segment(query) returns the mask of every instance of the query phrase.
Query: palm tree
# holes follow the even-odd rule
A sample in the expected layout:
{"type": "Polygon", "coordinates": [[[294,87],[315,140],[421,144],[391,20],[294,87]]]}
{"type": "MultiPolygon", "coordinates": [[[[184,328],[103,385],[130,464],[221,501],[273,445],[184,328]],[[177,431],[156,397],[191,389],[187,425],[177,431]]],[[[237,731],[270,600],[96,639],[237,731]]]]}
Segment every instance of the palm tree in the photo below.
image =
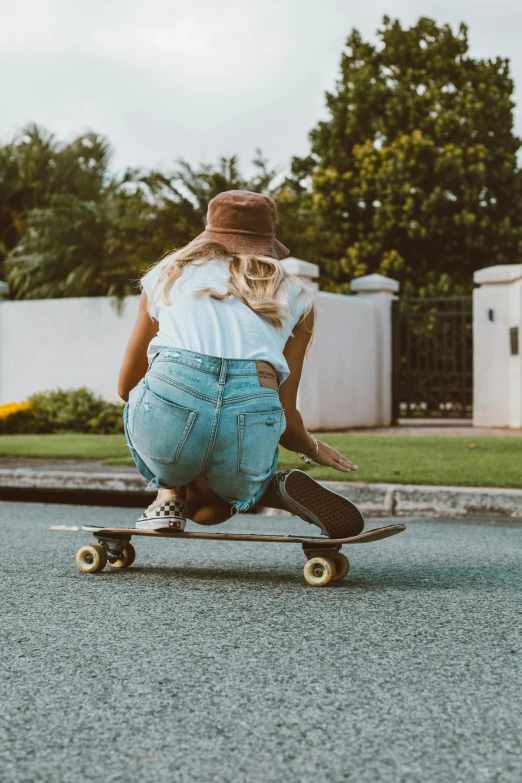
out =
{"type": "Polygon", "coordinates": [[[11,143],[0,149],[0,259],[3,263],[0,272],[5,277],[15,298],[33,298],[104,293],[98,279],[106,227],[105,203],[108,177],[107,170],[111,152],[107,140],[93,133],[84,134],[67,144],[59,142],[53,135],[35,125],[29,125],[11,143]]]}
{"type": "Polygon", "coordinates": [[[178,168],[173,172],[172,179],[177,185],[180,192],[185,194],[193,204],[203,226],[209,201],[219,193],[233,189],[243,189],[258,192],[267,192],[273,187],[273,183],[278,174],[278,169],[270,169],[259,148],[252,163],[254,167],[254,175],[247,180],[241,175],[237,156],[221,157],[216,165],[212,164],[201,164],[195,169],[182,158],[177,161],[178,168]]]}
{"type": "Polygon", "coordinates": [[[217,164],[202,164],[195,168],[183,160],[178,160],[176,169],[169,175],[130,168],[120,176],[110,176],[108,170],[111,151],[106,139],[93,133],[83,134],[69,143],[61,143],[50,133],[32,124],[23,130],[11,143],[0,149],[0,232],[0,272],[9,284],[13,298],[43,298],[73,296],[109,295],[119,298],[137,291],[137,282],[146,269],[167,251],[188,241],[203,230],[208,203],[218,193],[235,188],[267,192],[273,185],[278,172],[270,168],[259,150],[255,155],[253,176],[248,180],[241,175],[236,156],[220,158],[217,164]]]}

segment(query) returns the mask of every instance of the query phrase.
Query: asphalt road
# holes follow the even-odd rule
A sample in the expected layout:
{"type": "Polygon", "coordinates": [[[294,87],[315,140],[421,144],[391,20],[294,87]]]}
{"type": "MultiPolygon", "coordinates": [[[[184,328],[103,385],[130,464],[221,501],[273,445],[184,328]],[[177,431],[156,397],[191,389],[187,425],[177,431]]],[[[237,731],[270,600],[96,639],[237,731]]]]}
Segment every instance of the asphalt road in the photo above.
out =
{"type": "MultiPolygon", "coordinates": [[[[302,578],[303,557],[298,546],[136,539],[137,561],[127,572],[107,570],[94,576],[79,573],[74,560],[77,549],[92,539],[88,534],[50,532],[50,524],[129,524],[135,512],[127,510],[4,503],[0,505],[1,596],[0,781],[9,783],[105,781],[303,783],[310,781],[420,783],[513,782],[522,780],[522,687],[521,598],[522,528],[516,523],[487,524],[438,520],[410,521],[406,532],[394,538],[348,549],[353,568],[344,582],[322,589],[308,587],[302,578]]],[[[244,517],[226,525],[230,529],[298,532],[301,524],[284,518],[244,517]]]]}

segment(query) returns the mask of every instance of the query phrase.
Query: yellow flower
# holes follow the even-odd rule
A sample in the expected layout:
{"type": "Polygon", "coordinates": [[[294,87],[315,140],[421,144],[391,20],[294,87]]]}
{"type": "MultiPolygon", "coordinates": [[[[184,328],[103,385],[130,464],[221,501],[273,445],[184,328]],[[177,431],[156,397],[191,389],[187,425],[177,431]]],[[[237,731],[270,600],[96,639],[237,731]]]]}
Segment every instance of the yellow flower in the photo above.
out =
{"type": "Polygon", "coordinates": [[[33,407],[28,401],[24,401],[19,403],[15,402],[8,403],[0,406],[0,420],[5,420],[10,416],[16,413],[29,410],[33,407]]]}

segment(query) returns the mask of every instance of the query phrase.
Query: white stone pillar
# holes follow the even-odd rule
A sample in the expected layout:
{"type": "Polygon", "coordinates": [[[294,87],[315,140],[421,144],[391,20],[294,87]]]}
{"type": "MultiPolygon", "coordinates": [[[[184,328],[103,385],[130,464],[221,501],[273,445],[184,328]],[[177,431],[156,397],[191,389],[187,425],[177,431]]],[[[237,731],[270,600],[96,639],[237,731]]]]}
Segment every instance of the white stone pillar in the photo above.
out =
{"type": "Polygon", "coordinates": [[[374,389],[368,389],[368,395],[375,395],[377,412],[376,423],[381,426],[388,426],[392,424],[393,415],[392,406],[392,377],[393,373],[392,322],[392,301],[396,299],[400,286],[398,281],[376,273],[354,279],[350,284],[350,290],[360,297],[364,296],[373,304],[376,322],[376,334],[377,338],[374,342],[374,352],[368,355],[368,362],[374,364],[374,370],[372,376],[375,380],[376,385],[374,389]]]}
{"type": "Polygon", "coordinates": [[[356,278],[350,284],[350,289],[352,293],[361,293],[368,294],[385,293],[392,296],[393,299],[398,292],[400,287],[399,282],[395,280],[376,273],[356,278]]]}
{"type": "Polygon", "coordinates": [[[7,299],[9,294],[9,288],[8,284],[2,281],[0,281],[0,300],[5,299],[7,299]]]}
{"type": "Polygon", "coordinates": [[[299,259],[293,257],[289,257],[280,262],[286,271],[290,274],[298,276],[307,282],[312,290],[318,290],[319,286],[316,280],[319,276],[319,266],[315,264],[299,259]]]}
{"type": "Polygon", "coordinates": [[[480,286],[473,293],[474,388],[473,411],[473,425],[478,426],[522,428],[522,366],[521,355],[522,323],[522,264],[492,266],[474,272],[474,282],[480,286]]]}

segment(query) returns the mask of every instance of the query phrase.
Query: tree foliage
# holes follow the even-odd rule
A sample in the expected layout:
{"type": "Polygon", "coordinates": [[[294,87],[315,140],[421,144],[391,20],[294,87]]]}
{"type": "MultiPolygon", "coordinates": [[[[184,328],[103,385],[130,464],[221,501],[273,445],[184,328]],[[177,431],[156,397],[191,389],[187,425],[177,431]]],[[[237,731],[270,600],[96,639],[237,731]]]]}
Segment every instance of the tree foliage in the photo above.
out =
{"type": "Polygon", "coordinates": [[[317,220],[315,247],[320,248],[321,261],[333,287],[356,277],[374,271],[400,279],[405,290],[429,293],[464,290],[471,287],[472,273],[476,268],[518,260],[521,241],[521,181],[516,158],[520,143],[513,132],[513,87],[507,59],[478,60],[468,54],[467,28],[462,24],[457,33],[424,17],[408,30],[385,17],[376,45],[365,41],[355,29],[348,38],[335,91],[326,95],[329,117],[311,132],[312,152],[307,160],[294,160],[294,179],[311,181],[308,198],[317,220]]]}
{"type": "Polygon", "coordinates": [[[513,131],[513,88],[507,59],[480,60],[469,56],[466,26],[455,31],[424,17],[409,29],[385,17],[375,43],[366,41],[353,29],[341,57],[340,74],[334,90],[326,95],[329,117],[312,130],[310,155],[292,160],[291,171],[284,179],[257,151],[250,177],[243,176],[236,156],[195,166],[179,158],[171,172],[128,170],[117,176],[110,173],[111,148],[105,138],[89,132],[66,144],[35,124],[27,127],[13,141],[0,148],[0,278],[8,281],[14,298],[30,298],[109,294],[119,297],[136,291],[140,275],[168,250],[186,243],[203,230],[208,201],[220,192],[235,188],[271,193],[279,209],[278,235],[294,255],[320,264],[322,287],[347,292],[352,278],[375,271],[399,279],[403,292],[423,295],[465,292],[471,288],[473,271],[479,267],[519,261],[522,244],[522,181],[516,158],[521,144],[513,131]]]}
{"type": "Polygon", "coordinates": [[[237,157],[221,158],[216,165],[204,164],[195,168],[180,158],[173,172],[166,174],[129,169],[119,178],[109,176],[111,150],[106,140],[93,134],[78,137],[71,144],[63,144],[40,127],[30,126],[0,151],[0,276],[8,281],[14,298],[45,298],[69,296],[110,295],[120,297],[137,291],[137,282],[142,273],[168,250],[186,243],[203,230],[208,203],[217,193],[234,188],[267,192],[278,172],[270,168],[259,150],[253,162],[253,174],[250,179],[241,177],[237,157]]]}
{"type": "Polygon", "coordinates": [[[76,295],[83,291],[101,293],[93,268],[103,265],[103,236],[108,217],[103,196],[110,150],[106,140],[92,133],[85,134],[66,144],[59,142],[51,133],[31,124],[9,144],[0,149],[0,273],[11,285],[15,296],[22,298],[76,295]]]}

